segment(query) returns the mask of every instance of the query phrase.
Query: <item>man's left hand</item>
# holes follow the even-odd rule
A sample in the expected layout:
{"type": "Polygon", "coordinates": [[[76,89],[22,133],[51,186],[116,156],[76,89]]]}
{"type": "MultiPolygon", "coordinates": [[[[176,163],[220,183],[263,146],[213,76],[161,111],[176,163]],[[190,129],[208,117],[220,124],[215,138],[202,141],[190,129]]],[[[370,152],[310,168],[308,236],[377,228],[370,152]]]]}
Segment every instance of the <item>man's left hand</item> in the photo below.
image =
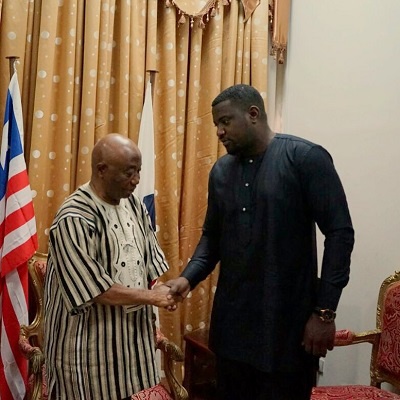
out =
{"type": "Polygon", "coordinates": [[[334,342],[336,329],[335,321],[329,322],[325,322],[320,319],[317,315],[313,313],[310,317],[306,324],[304,333],[303,342],[304,347],[307,352],[319,357],[325,357],[328,350],[332,350],[334,346],[334,342]]]}

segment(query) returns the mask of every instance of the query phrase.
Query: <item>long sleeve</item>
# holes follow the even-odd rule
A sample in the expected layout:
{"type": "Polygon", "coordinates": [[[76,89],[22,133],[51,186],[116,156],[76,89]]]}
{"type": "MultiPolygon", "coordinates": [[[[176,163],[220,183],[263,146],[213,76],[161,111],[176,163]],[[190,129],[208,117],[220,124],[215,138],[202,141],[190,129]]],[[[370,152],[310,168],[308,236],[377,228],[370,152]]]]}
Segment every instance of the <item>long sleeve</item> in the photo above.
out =
{"type": "Polygon", "coordinates": [[[317,305],[323,308],[336,309],[342,290],[348,284],[350,271],[350,258],[354,243],[354,232],[346,198],[344,190],[329,153],[319,146],[314,146],[306,154],[300,168],[305,195],[313,217],[322,233],[325,237],[323,258],[319,288],[317,294],[317,305]]]}
{"type": "Polygon", "coordinates": [[[218,209],[218,204],[216,199],[212,175],[211,172],[209,180],[209,186],[208,205],[202,235],[191,260],[181,274],[183,277],[187,278],[192,289],[197,286],[197,284],[203,280],[212,272],[219,260],[219,254],[218,250],[219,246],[219,221],[218,216],[220,215],[218,209]]]}

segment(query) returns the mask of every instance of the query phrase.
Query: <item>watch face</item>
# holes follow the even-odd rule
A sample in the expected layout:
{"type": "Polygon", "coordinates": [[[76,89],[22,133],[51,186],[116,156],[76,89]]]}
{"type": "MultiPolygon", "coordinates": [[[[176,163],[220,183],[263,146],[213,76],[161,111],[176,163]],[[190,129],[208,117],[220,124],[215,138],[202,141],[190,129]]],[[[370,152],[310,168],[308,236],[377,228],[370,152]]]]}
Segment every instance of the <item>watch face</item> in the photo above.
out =
{"type": "Polygon", "coordinates": [[[331,310],[322,310],[322,316],[327,319],[332,319],[334,318],[334,314],[336,314],[331,310]]]}
{"type": "Polygon", "coordinates": [[[315,308],[314,312],[318,315],[320,319],[326,322],[333,322],[336,316],[336,312],[330,309],[325,309],[315,308]]]}
{"type": "Polygon", "coordinates": [[[326,321],[333,321],[335,318],[336,314],[333,310],[327,309],[323,310],[321,310],[321,318],[326,321]]]}

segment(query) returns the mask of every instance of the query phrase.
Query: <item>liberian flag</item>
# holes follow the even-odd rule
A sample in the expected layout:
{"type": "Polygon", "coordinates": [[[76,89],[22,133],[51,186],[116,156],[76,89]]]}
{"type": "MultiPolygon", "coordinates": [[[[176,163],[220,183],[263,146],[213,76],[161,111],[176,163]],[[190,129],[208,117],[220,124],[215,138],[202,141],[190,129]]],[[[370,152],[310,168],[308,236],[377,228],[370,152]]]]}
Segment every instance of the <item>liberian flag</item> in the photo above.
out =
{"type": "Polygon", "coordinates": [[[155,210],[154,197],[155,175],[155,168],[154,163],[155,159],[154,142],[154,129],[153,114],[152,97],[151,82],[148,80],[146,91],[139,132],[138,145],[142,155],[142,165],[140,182],[136,189],[135,194],[143,200],[150,215],[152,221],[153,229],[155,229],[155,210]]]}
{"type": "Polygon", "coordinates": [[[18,342],[21,324],[28,325],[28,275],[27,262],[34,254],[38,246],[35,219],[31,193],[23,150],[23,126],[22,109],[17,74],[13,73],[7,95],[0,156],[0,396],[1,400],[23,400],[26,392],[27,368],[27,362],[19,351],[18,342]]]}

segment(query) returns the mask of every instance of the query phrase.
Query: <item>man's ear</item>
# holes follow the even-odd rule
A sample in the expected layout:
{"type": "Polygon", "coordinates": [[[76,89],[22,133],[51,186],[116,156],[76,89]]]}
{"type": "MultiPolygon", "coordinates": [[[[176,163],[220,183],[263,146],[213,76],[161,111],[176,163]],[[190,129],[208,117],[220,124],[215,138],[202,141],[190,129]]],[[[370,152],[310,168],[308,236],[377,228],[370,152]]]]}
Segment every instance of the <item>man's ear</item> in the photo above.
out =
{"type": "Polygon", "coordinates": [[[254,122],[257,119],[260,113],[260,111],[258,107],[253,105],[253,106],[250,107],[248,112],[249,112],[250,117],[254,122]]]}
{"type": "Polygon", "coordinates": [[[101,162],[96,165],[96,168],[99,176],[103,176],[107,169],[107,165],[103,162],[101,162]]]}

